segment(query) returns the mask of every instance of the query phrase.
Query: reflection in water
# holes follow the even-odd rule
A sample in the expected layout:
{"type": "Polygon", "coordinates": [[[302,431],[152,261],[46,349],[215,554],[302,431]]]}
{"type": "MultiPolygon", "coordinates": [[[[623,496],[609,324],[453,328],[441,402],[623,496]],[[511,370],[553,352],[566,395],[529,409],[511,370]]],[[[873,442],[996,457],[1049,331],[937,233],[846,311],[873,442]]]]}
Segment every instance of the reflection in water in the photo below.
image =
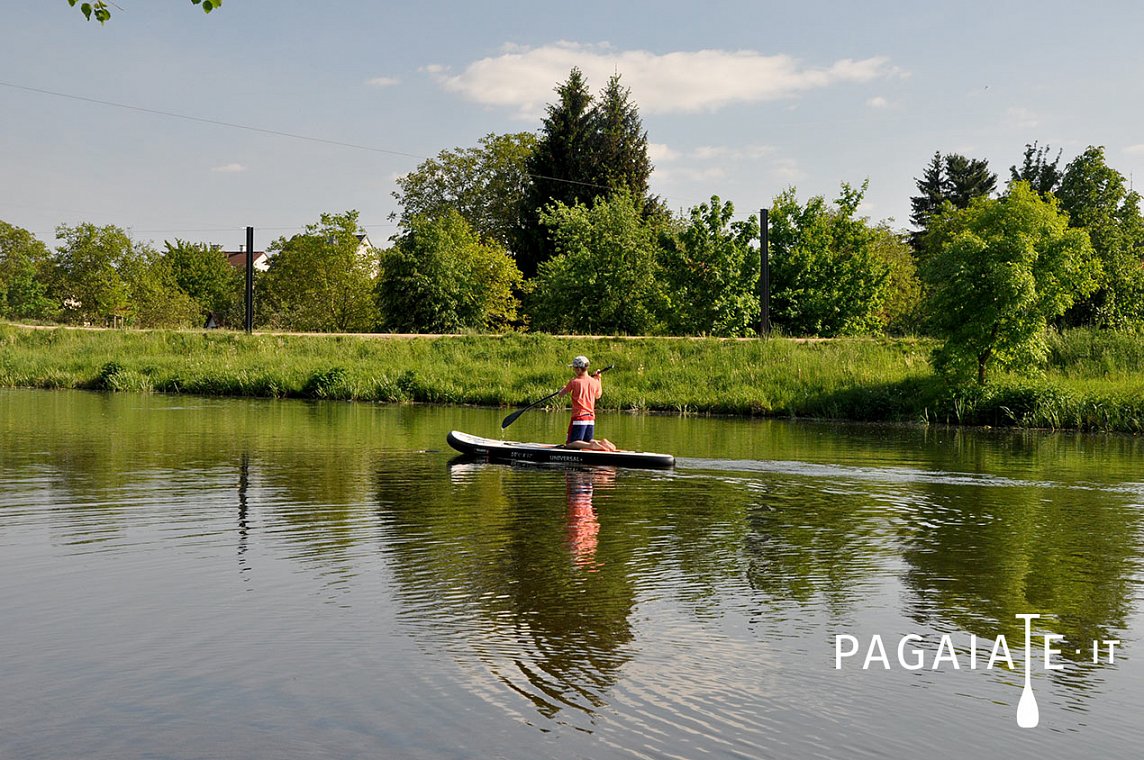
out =
{"type": "Polygon", "coordinates": [[[595,559],[600,527],[593,501],[594,489],[611,486],[615,483],[616,472],[614,468],[601,467],[588,469],[570,468],[565,473],[566,498],[568,502],[567,521],[567,540],[574,564],[585,571],[594,572],[600,568],[595,559]]]}
{"type": "Polygon", "coordinates": [[[249,570],[246,555],[248,548],[248,496],[250,469],[249,452],[243,451],[241,456],[238,489],[239,508],[238,515],[238,561],[240,572],[245,573],[249,570]]]}
{"type": "MultiPolygon", "coordinates": [[[[443,430],[496,425],[497,411],[0,392],[0,605],[22,614],[0,616],[5,688],[0,691],[0,756],[176,755],[208,724],[255,755],[277,736],[294,737],[277,755],[289,756],[321,735],[346,755],[448,756],[463,744],[475,755],[506,754],[489,736],[511,736],[520,756],[765,756],[778,746],[782,756],[909,756],[945,727],[936,756],[979,755],[1014,744],[1001,728],[1021,692],[1016,672],[842,678],[828,667],[834,633],[1024,635],[1013,613],[1038,612],[1042,631],[1063,634],[1064,673],[1034,672],[1043,721],[1102,757],[1136,746],[1119,735],[1144,697],[1131,668],[1139,641],[1144,486],[1138,480],[1139,440],[811,426],[650,417],[615,420],[624,439],[690,453],[674,473],[455,462],[445,467],[443,430]],[[1122,665],[1085,663],[1093,639],[1121,639],[1122,665]],[[43,704],[62,704],[76,721],[31,732],[43,704]]],[[[1034,735],[1008,755],[1051,758],[1056,745],[1034,735]]]]}

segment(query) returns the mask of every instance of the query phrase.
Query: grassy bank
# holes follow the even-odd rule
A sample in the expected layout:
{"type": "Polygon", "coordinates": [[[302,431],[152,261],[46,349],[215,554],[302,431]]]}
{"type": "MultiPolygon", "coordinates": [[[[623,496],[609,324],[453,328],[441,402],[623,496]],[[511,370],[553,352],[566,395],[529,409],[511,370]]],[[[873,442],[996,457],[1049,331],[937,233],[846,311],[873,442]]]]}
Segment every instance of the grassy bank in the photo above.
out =
{"type": "Polygon", "coordinates": [[[1050,364],[1039,378],[1003,376],[986,388],[948,388],[932,374],[928,356],[933,344],[925,339],[840,339],[825,341],[640,338],[565,338],[537,335],[426,337],[248,335],[225,332],[121,331],[30,328],[0,324],[0,386],[91,389],[209,395],[343,399],[384,402],[421,402],[516,406],[547,394],[567,380],[569,359],[578,352],[590,355],[594,366],[617,365],[607,378],[603,409],[621,410],[1051,427],[1144,432],[1144,342],[1137,337],[1078,332],[1058,337],[1050,364]]]}

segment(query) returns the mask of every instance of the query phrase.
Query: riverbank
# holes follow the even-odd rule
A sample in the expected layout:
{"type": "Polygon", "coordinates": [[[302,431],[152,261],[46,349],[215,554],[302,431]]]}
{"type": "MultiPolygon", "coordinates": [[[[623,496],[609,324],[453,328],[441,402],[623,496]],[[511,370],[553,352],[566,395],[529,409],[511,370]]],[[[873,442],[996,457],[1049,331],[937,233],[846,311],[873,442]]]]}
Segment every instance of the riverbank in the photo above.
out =
{"type": "Polygon", "coordinates": [[[516,406],[549,394],[567,380],[569,359],[580,352],[590,356],[594,367],[616,365],[606,377],[601,409],[635,411],[1057,428],[1144,433],[1144,341],[1139,336],[1078,330],[1054,337],[1049,363],[1038,377],[999,374],[991,385],[949,388],[933,373],[928,359],[934,343],[927,339],[856,338],[821,341],[658,338],[562,337],[529,334],[454,336],[412,336],[246,334],[220,331],[140,331],[63,328],[38,329],[0,324],[0,386],[268,397],[516,406]]]}

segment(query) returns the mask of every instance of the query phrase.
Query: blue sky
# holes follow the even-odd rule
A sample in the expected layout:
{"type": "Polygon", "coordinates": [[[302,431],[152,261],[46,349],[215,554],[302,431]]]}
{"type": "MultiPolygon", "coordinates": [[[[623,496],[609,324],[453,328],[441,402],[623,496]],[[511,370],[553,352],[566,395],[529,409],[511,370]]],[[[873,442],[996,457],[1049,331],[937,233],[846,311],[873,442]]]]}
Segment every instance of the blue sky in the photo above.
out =
{"type": "Polygon", "coordinates": [[[1136,2],[813,2],[576,2],[326,2],[291,0],[230,0],[209,16],[182,0],[119,0],[107,26],[87,21],[63,0],[35,0],[6,7],[0,57],[0,219],[28,229],[53,247],[55,225],[88,222],[125,226],[138,239],[209,241],[236,248],[252,224],[259,249],[330,212],[357,209],[375,245],[392,236],[395,179],[443,149],[474,146],[484,134],[536,130],[553,89],[577,64],[595,92],[618,70],[641,110],[655,165],[651,188],[679,211],[716,195],[733,202],[740,217],[758,210],[789,185],[808,195],[836,197],[840,182],[870,182],[862,214],[906,229],[914,181],[936,150],[987,159],[1003,181],[1033,140],[1063,151],[1062,166],[1091,144],[1105,146],[1109,163],[1134,181],[1144,177],[1144,4],[1136,2]],[[303,140],[238,126],[316,138],[303,140]],[[161,115],[152,111],[183,114],[206,122],[161,115]]]}

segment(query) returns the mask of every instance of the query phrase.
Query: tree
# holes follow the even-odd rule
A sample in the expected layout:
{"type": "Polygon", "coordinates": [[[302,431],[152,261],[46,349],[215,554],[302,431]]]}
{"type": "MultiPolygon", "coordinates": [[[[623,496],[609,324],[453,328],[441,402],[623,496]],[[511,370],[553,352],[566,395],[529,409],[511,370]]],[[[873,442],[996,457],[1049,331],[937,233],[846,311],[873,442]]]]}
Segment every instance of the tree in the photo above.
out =
{"type": "Polygon", "coordinates": [[[997,175],[989,171],[988,162],[981,159],[971,159],[959,154],[950,154],[945,157],[946,171],[948,183],[948,198],[955,208],[966,208],[973,199],[991,195],[996,189],[997,175]]]}
{"type": "Polygon", "coordinates": [[[984,384],[992,364],[1016,368],[1027,368],[1045,355],[1044,333],[1049,320],[1063,314],[1076,298],[1093,290],[1100,267],[1093,257],[1091,244],[1083,231],[1070,228],[1054,197],[1043,198],[1023,181],[1011,184],[1007,195],[998,199],[978,198],[965,210],[947,210],[933,221],[933,257],[924,265],[923,276],[931,288],[929,307],[933,324],[946,341],[935,353],[935,367],[954,378],[976,370],[978,383],[984,384]]]}
{"type": "Polygon", "coordinates": [[[928,227],[930,218],[942,210],[943,205],[948,199],[948,183],[945,172],[945,165],[940,152],[935,152],[922,177],[915,182],[920,194],[911,198],[911,223],[922,232],[914,234],[912,238],[915,244],[915,249],[919,248],[919,238],[928,227]]]}
{"type": "MultiPolygon", "coordinates": [[[[92,2],[79,3],[81,11],[89,21],[93,18],[102,24],[107,22],[112,16],[106,0],[96,0],[92,2]]],[[[189,0],[193,5],[201,5],[205,13],[209,13],[222,5],[222,0],[189,0]]],[[[77,4],[78,0],[68,0],[69,5],[74,8],[77,4]]]]}
{"type": "Polygon", "coordinates": [[[592,182],[597,186],[608,188],[609,192],[624,190],[641,201],[647,197],[652,166],[647,152],[648,142],[636,105],[630,101],[630,90],[620,85],[620,74],[610,77],[607,85],[601,93],[592,113],[592,134],[589,157],[592,169],[592,182]]]}
{"type": "Polygon", "coordinates": [[[27,230],[0,221],[0,317],[18,319],[43,319],[52,316],[56,310],[55,305],[47,295],[47,271],[50,254],[47,247],[27,230]]]}
{"type": "Polygon", "coordinates": [[[1019,170],[1016,165],[1010,166],[1011,181],[1026,181],[1032,189],[1043,196],[1058,191],[1062,175],[1058,167],[1062,152],[1059,149],[1056,158],[1050,163],[1047,157],[1049,153],[1049,147],[1039,147],[1035,141],[1032,145],[1026,143],[1022,166],[1019,170]]]}
{"type": "Polygon", "coordinates": [[[621,191],[612,196],[596,198],[591,207],[581,204],[570,206],[559,203],[549,206],[541,216],[556,245],[557,255],[541,264],[535,282],[535,290],[529,300],[529,313],[533,329],[550,332],[586,334],[650,334],[661,332],[668,301],[663,287],[656,242],[659,230],[643,216],[642,204],[628,193],[621,191]]]}
{"type": "Polygon", "coordinates": [[[603,189],[595,185],[595,173],[589,161],[594,134],[592,99],[581,71],[573,67],[567,81],[556,88],[557,103],[548,105],[539,140],[527,163],[529,183],[523,199],[520,216],[521,226],[514,249],[518,265],[526,278],[534,276],[540,263],[553,254],[546,236],[547,231],[541,222],[542,210],[552,202],[572,207],[585,198],[589,202],[603,189]]]}
{"type": "Polygon", "coordinates": [[[880,329],[879,315],[887,296],[890,266],[874,254],[874,235],[865,220],[855,216],[868,184],[856,189],[843,182],[836,206],[830,207],[822,196],[812,197],[804,207],[798,202],[795,188],[789,188],[775,199],[770,217],[772,295],[772,314],[775,322],[791,333],[826,336],[863,334],[880,329]]]}
{"type": "Polygon", "coordinates": [[[537,139],[531,132],[501,135],[488,134],[479,141],[479,147],[440,152],[436,158],[424,161],[412,172],[397,179],[399,190],[392,194],[402,208],[399,222],[407,228],[414,217],[439,217],[448,209],[455,208],[481,238],[510,249],[519,226],[522,202],[528,183],[527,164],[536,147],[537,139]]]}
{"type": "Polygon", "coordinates": [[[932,217],[943,210],[947,203],[956,208],[966,208],[973,198],[991,195],[996,187],[996,175],[989,171],[987,160],[971,159],[959,154],[944,155],[936,151],[921,179],[915,179],[920,195],[911,198],[911,221],[918,230],[911,235],[911,243],[918,254],[924,253],[925,237],[932,217]]]}
{"type": "Polygon", "coordinates": [[[119,267],[128,295],[128,306],[126,323],[134,327],[151,328],[180,328],[201,326],[201,312],[197,302],[180,287],[168,261],[150,246],[137,246],[134,254],[125,258],[119,267]]]}
{"type": "Polygon", "coordinates": [[[664,276],[674,308],[669,312],[669,330],[674,334],[705,334],[719,336],[744,336],[753,332],[760,308],[757,287],[760,265],[758,248],[759,224],[757,216],[752,215],[745,221],[732,221],[734,209],[730,202],[723,203],[716,195],[709,202],[691,208],[687,225],[669,238],[663,254],[664,276]]]}
{"type": "Polygon", "coordinates": [[[342,332],[369,331],[377,326],[378,316],[372,295],[377,264],[374,251],[360,251],[361,243],[357,210],[338,214],[322,213],[319,223],[308,225],[303,233],[274,241],[268,248],[272,253],[268,270],[260,279],[261,302],[272,324],[285,329],[320,332],[342,332]]]}
{"type": "Polygon", "coordinates": [[[1072,324],[1091,324],[1104,327],[1121,326],[1144,320],[1144,220],[1140,215],[1140,195],[1128,189],[1124,176],[1106,164],[1103,147],[1090,147],[1066,166],[1059,188],[1060,207],[1068,213],[1071,225],[1086,229],[1102,268],[1097,287],[1089,297],[1078,300],[1065,319],[1072,324]]]}
{"type": "Polygon", "coordinates": [[[648,217],[663,215],[657,201],[647,198],[651,166],[647,153],[647,138],[635,105],[629,100],[629,91],[621,86],[619,74],[613,76],[597,100],[593,100],[580,69],[573,68],[566,82],[557,87],[558,102],[549,106],[537,146],[528,163],[529,185],[524,197],[520,217],[521,226],[513,249],[525,277],[534,277],[539,264],[555,254],[556,249],[541,218],[550,205],[559,204],[570,208],[580,204],[590,206],[598,197],[624,191],[638,201],[643,214],[648,217]]]}
{"type": "Polygon", "coordinates": [[[416,215],[404,223],[404,231],[396,240],[396,245],[381,254],[381,272],[377,285],[377,301],[385,328],[401,332],[455,332],[468,329],[483,330],[504,330],[517,319],[517,300],[512,292],[523,282],[519,271],[503,247],[492,241],[483,241],[459,211],[451,209],[436,217],[416,215]]]}
{"type": "Polygon", "coordinates": [[[191,243],[177,239],[173,242],[165,241],[165,252],[163,257],[176,285],[195,301],[202,317],[211,312],[237,319],[242,300],[243,274],[229,263],[226,256],[218,247],[203,243],[191,243]]]}
{"type": "Polygon", "coordinates": [[[883,263],[888,268],[888,278],[885,290],[885,297],[876,314],[876,319],[879,329],[894,334],[915,334],[922,325],[922,286],[915,257],[905,235],[892,230],[884,223],[871,229],[870,254],[874,259],[883,263]]]}
{"type": "Polygon", "coordinates": [[[73,226],[61,225],[57,227],[57,240],[62,241],[52,258],[52,277],[49,292],[57,303],[62,306],[61,313],[65,321],[81,323],[102,324],[114,318],[127,318],[129,306],[129,291],[121,270],[138,254],[134,241],[120,228],[111,225],[99,227],[89,222],[73,226]]]}

